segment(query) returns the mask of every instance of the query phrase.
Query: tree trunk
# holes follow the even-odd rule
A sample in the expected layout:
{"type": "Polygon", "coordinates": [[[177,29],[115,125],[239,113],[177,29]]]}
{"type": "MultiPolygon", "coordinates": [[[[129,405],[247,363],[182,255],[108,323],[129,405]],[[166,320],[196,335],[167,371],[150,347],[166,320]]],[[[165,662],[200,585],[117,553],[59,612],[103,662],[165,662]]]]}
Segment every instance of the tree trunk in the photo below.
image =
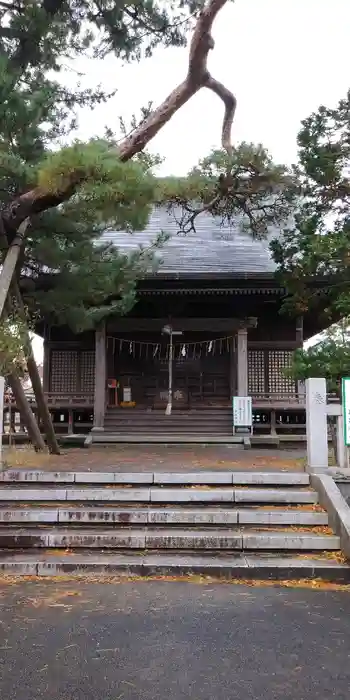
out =
{"type": "MultiPolygon", "coordinates": [[[[20,225],[14,239],[7,252],[2,268],[0,276],[0,317],[2,316],[11,283],[13,278],[26,230],[29,223],[29,219],[25,219],[20,225]]],[[[2,237],[6,238],[5,234],[3,233],[2,237]]]]}
{"type": "MultiPolygon", "coordinates": [[[[29,219],[25,219],[18,228],[17,234],[8,250],[0,277],[0,318],[6,305],[11,312],[12,304],[8,294],[12,284],[17,303],[19,315],[26,326],[26,317],[22,299],[15,275],[15,271],[24,237],[29,223],[29,219]]],[[[38,370],[32,349],[29,333],[28,331],[24,350],[27,362],[28,370],[36,400],[38,410],[44,426],[50,452],[54,454],[60,454],[59,448],[48,408],[46,402],[38,370]]],[[[45,444],[35,417],[26,398],[19,377],[13,372],[9,381],[15,396],[19,409],[22,405],[21,414],[35,449],[41,450],[45,449],[45,444]]],[[[6,240],[4,229],[1,233],[1,239],[6,240]]]]}
{"type": "Polygon", "coordinates": [[[30,350],[26,355],[26,359],[28,371],[36,401],[37,409],[43,425],[50,454],[60,455],[60,451],[49,410],[47,405],[37,365],[31,347],[30,350]]]}
{"type": "MultiPolygon", "coordinates": [[[[51,454],[59,455],[60,451],[53,425],[51,417],[45,397],[36,361],[33,353],[32,346],[28,330],[26,330],[26,335],[24,351],[29,375],[33,390],[35,395],[38,412],[42,421],[46,437],[48,447],[51,454]]],[[[22,298],[17,281],[14,277],[12,287],[16,301],[17,309],[19,315],[26,328],[26,316],[22,298]]]]}
{"type": "Polygon", "coordinates": [[[27,428],[29,437],[36,451],[45,451],[46,448],[44,440],[40,432],[37,422],[26,397],[20,380],[17,374],[13,372],[7,378],[9,385],[11,388],[22,419],[27,428]]]}

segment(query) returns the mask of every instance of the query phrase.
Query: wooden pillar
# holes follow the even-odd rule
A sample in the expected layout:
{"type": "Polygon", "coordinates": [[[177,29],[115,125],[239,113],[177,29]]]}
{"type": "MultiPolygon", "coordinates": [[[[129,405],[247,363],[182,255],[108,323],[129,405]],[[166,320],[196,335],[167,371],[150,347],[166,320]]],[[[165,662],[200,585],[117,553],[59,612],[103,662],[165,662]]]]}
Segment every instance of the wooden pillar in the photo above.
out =
{"type": "MultiPolygon", "coordinates": [[[[296,340],[297,348],[302,348],[304,340],[303,333],[303,320],[304,322],[303,316],[296,317],[296,340]]],[[[305,383],[302,381],[296,381],[296,389],[299,402],[304,402],[305,398],[305,383]]]]}
{"type": "Polygon", "coordinates": [[[276,423],[276,410],[274,409],[271,410],[270,419],[270,432],[273,437],[277,436],[276,423]]]}
{"type": "Polygon", "coordinates": [[[48,393],[50,390],[50,371],[51,349],[48,341],[44,340],[43,353],[43,389],[44,393],[48,393]]]}
{"type": "Polygon", "coordinates": [[[50,392],[51,386],[51,355],[50,332],[50,327],[45,324],[44,332],[43,351],[43,377],[42,381],[44,394],[50,392]]]}
{"type": "Polygon", "coordinates": [[[234,336],[230,339],[229,354],[229,374],[230,396],[231,400],[236,393],[236,337],[234,336]]]}
{"type": "Polygon", "coordinates": [[[242,328],[237,331],[237,396],[248,396],[248,360],[247,337],[247,328],[242,328]]]}
{"type": "Polygon", "coordinates": [[[94,422],[93,429],[98,431],[104,429],[104,420],[106,403],[105,399],[106,391],[106,331],[105,322],[103,322],[96,328],[95,335],[95,375],[94,398],[94,422]]]}
{"type": "Polygon", "coordinates": [[[68,435],[72,435],[74,432],[74,424],[73,409],[69,408],[68,411],[68,435]]]}
{"type": "Polygon", "coordinates": [[[302,348],[303,346],[303,316],[299,316],[296,320],[296,341],[298,348],[302,348]]]}

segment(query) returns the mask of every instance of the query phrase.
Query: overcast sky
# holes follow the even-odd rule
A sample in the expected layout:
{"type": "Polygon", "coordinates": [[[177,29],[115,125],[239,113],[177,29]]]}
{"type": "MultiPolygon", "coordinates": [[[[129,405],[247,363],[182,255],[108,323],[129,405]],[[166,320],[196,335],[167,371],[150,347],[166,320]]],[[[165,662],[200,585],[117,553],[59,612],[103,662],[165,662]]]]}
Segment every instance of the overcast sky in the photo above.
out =
{"type": "MultiPolygon", "coordinates": [[[[252,141],[266,146],[276,161],[290,163],[297,159],[296,137],[301,121],[322,104],[333,106],[345,95],[350,85],[349,37],[350,33],[350,0],[236,0],[227,4],[220,14],[214,26],[215,49],[210,53],[209,67],[213,75],[234,92],[238,103],[233,129],[233,141],[252,141]]],[[[116,96],[109,103],[92,110],[81,110],[77,136],[81,139],[103,134],[106,125],[118,134],[118,117],[122,115],[126,121],[152,100],[155,106],[183,79],[187,66],[187,51],[183,49],[159,49],[153,57],[139,64],[123,65],[110,57],[102,61],[81,59],[73,65],[76,70],[86,73],[81,84],[91,87],[101,82],[108,91],[118,88],[116,96]]],[[[152,143],[149,149],[162,155],[165,159],[161,169],[162,174],[184,174],[214,147],[219,147],[223,108],[219,99],[211,92],[202,89],[162,130],[152,143]]],[[[69,71],[66,75],[67,82],[72,85],[77,79],[75,72],[69,71]]],[[[41,342],[35,341],[35,350],[40,360],[41,342]]]]}

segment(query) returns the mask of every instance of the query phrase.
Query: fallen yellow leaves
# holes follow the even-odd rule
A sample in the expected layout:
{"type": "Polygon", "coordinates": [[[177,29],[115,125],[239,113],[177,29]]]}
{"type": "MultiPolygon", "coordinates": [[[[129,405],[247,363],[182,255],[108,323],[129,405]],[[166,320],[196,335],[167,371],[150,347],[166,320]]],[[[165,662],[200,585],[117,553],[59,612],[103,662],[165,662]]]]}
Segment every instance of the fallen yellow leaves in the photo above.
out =
{"type": "MultiPolygon", "coordinates": [[[[199,470],[209,470],[266,471],[270,468],[277,472],[304,471],[304,460],[289,458],[285,459],[275,456],[256,456],[252,454],[240,455],[240,459],[224,458],[215,458],[214,451],[207,447],[204,451],[202,446],[194,447],[190,450],[179,447],[175,450],[170,451],[166,445],[160,445],[152,452],[145,452],[141,446],[118,445],[118,460],[113,446],[98,447],[94,446],[83,454],[80,448],[71,448],[62,451],[59,456],[51,455],[47,453],[36,453],[30,445],[18,446],[4,447],[4,460],[11,468],[29,468],[53,471],[84,471],[88,469],[97,472],[106,470],[106,466],[115,470],[118,462],[121,470],[126,470],[128,463],[135,465],[142,471],[148,468],[152,471],[180,472],[184,470],[183,464],[191,464],[199,470]]],[[[220,452],[220,448],[215,447],[215,453],[220,452]]],[[[223,456],[228,452],[224,450],[223,456]]]]}
{"type": "Polygon", "coordinates": [[[254,506],[258,510],[268,510],[266,511],[275,510],[283,511],[287,510],[289,511],[313,512],[326,512],[324,508],[321,505],[317,504],[284,505],[274,505],[270,504],[272,505],[268,505],[254,506]]]}
{"type": "MultiPolygon", "coordinates": [[[[66,583],[105,584],[117,585],[132,582],[139,582],[139,583],[156,581],[163,582],[182,582],[201,585],[233,585],[251,587],[301,588],[334,591],[341,591],[350,593],[350,584],[344,584],[328,582],[318,578],[313,579],[281,580],[270,580],[230,579],[196,575],[178,576],[154,576],[144,577],[127,575],[123,576],[85,576],[81,575],[75,576],[64,575],[49,578],[30,576],[17,577],[5,576],[0,578],[0,585],[18,585],[24,582],[44,582],[47,586],[66,583]]],[[[28,599],[34,601],[38,601],[37,608],[41,604],[53,606],[71,607],[66,603],[60,603],[58,595],[69,597],[75,595],[80,597],[81,592],[70,591],[42,599],[28,599]]],[[[319,557],[312,556],[313,560],[319,557]]]]}
{"type": "Polygon", "coordinates": [[[347,560],[343,553],[339,550],[335,550],[337,551],[332,551],[314,552],[311,554],[302,554],[300,553],[295,555],[296,558],[301,559],[306,559],[304,560],[310,559],[323,561],[330,560],[334,561],[334,560],[338,563],[343,564],[347,563],[347,560]]]}
{"type": "Polygon", "coordinates": [[[326,535],[330,535],[334,534],[332,529],[328,526],[298,526],[294,525],[284,526],[272,525],[274,526],[258,527],[254,527],[254,532],[268,532],[272,533],[277,532],[286,532],[305,533],[309,533],[326,535]]]}
{"type": "Polygon", "coordinates": [[[51,592],[50,595],[46,596],[41,595],[37,597],[28,597],[28,602],[31,606],[35,608],[46,607],[57,607],[72,608],[72,603],[67,602],[66,599],[75,598],[79,598],[83,594],[79,591],[74,589],[73,590],[55,591],[51,592]]]}
{"type": "Polygon", "coordinates": [[[38,453],[30,446],[25,446],[21,447],[4,447],[4,461],[12,468],[30,468],[37,469],[45,466],[49,467],[57,463],[57,457],[49,454],[48,452],[38,453]]]}

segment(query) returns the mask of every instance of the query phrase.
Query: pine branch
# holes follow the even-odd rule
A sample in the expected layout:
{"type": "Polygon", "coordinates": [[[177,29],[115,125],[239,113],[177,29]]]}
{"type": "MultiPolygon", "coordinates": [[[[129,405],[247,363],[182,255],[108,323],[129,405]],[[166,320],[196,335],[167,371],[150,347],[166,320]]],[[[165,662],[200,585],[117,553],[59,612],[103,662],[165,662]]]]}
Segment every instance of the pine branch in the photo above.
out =
{"type": "MultiPolygon", "coordinates": [[[[220,97],[224,103],[225,109],[222,128],[222,144],[229,155],[232,151],[231,138],[231,128],[236,106],[236,100],[233,94],[212,76],[207,67],[208,52],[215,47],[211,32],[213,23],[220,10],[225,6],[228,0],[209,0],[199,15],[195,27],[190,47],[188,72],[184,81],[172,91],[160,106],[152,112],[133,133],[122,141],[118,146],[117,155],[123,163],[142,151],[179,109],[185,104],[203,87],[211,90],[220,97]]],[[[80,185],[89,178],[89,174],[80,167],[69,173],[65,179],[65,186],[60,191],[53,193],[42,187],[38,187],[18,197],[3,209],[2,216],[10,242],[12,233],[12,238],[22,221],[35,213],[39,213],[68,200],[76,191],[80,185]]]]}
{"type": "MultiPolygon", "coordinates": [[[[31,35],[28,27],[25,33],[23,33],[19,36],[10,35],[10,38],[15,39],[19,39],[19,45],[9,62],[9,71],[15,71],[19,69],[22,71],[25,70],[35,54],[37,50],[37,46],[33,42],[33,38],[31,35]]],[[[65,0],[42,0],[41,6],[47,17],[47,23],[52,22],[56,15],[61,11],[65,4],[65,0]]],[[[1,29],[3,37],[6,30],[6,28],[1,29]]],[[[13,31],[10,27],[8,31],[13,32],[13,31]]],[[[33,29],[35,24],[33,19],[33,29]]]]}
{"type": "Polygon", "coordinates": [[[190,46],[188,73],[184,81],[172,91],[160,106],[155,110],[148,117],[132,135],[124,140],[119,146],[119,154],[122,161],[127,161],[144,148],[181,107],[203,87],[206,87],[214,92],[224,101],[225,111],[222,130],[222,144],[224,149],[231,151],[231,131],[236,105],[236,100],[233,94],[212,77],[207,68],[207,62],[209,51],[214,48],[214,42],[211,33],[213,23],[217,15],[227,2],[227,0],[210,0],[207,5],[199,15],[194,31],[190,46]]]}

